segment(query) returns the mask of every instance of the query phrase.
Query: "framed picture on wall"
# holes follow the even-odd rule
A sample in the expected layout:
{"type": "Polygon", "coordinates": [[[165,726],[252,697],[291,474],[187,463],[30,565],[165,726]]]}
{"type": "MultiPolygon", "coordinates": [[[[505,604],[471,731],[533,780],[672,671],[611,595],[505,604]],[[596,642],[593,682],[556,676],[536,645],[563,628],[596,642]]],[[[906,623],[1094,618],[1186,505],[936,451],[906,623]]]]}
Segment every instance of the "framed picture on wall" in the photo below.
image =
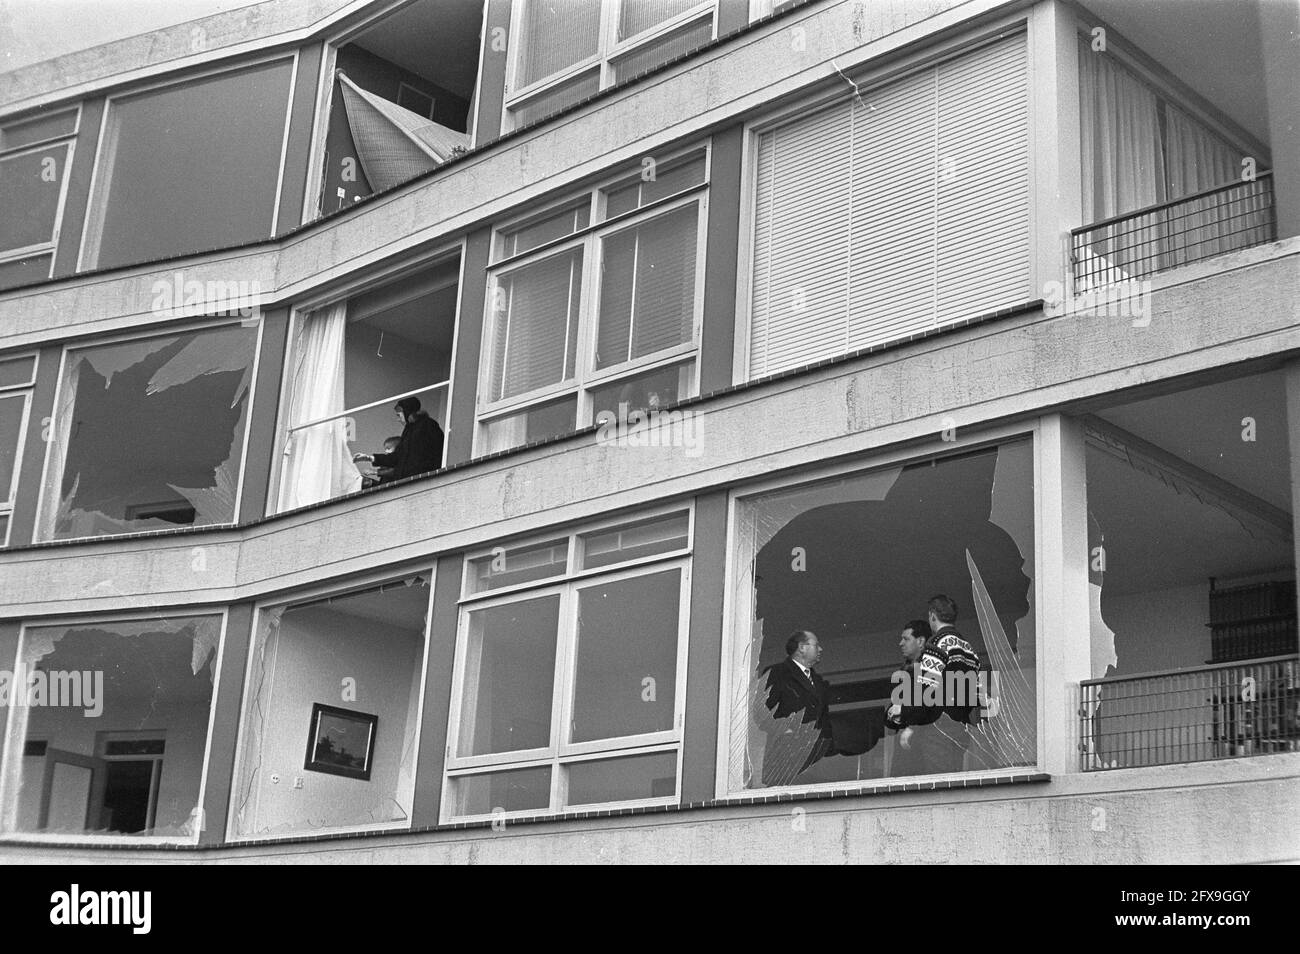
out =
{"type": "Polygon", "coordinates": [[[365,780],[370,778],[378,719],[377,715],[363,713],[315,702],[312,710],[307,751],[304,767],[307,770],[365,780]]]}

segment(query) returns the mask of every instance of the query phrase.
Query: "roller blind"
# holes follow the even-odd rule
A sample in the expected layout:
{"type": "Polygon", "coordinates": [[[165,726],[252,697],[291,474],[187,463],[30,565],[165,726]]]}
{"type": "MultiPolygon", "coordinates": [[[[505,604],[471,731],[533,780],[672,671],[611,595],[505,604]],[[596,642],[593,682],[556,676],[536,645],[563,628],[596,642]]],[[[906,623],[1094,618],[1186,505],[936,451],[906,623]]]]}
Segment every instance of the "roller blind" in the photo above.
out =
{"type": "Polygon", "coordinates": [[[493,400],[508,398],[545,386],[558,383],[572,376],[576,349],[576,326],[582,269],[582,250],[571,250],[521,268],[500,279],[500,291],[496,297],[502,306],[495,323],[491,373],[493,400]]]}
{"type": "Polygon", "coordinates": [[[1028,88],[1023,34],[986,47],[762,133],[757,147],[749,370],[753,378],[925,330],[1029,297],[1028,88]]]}

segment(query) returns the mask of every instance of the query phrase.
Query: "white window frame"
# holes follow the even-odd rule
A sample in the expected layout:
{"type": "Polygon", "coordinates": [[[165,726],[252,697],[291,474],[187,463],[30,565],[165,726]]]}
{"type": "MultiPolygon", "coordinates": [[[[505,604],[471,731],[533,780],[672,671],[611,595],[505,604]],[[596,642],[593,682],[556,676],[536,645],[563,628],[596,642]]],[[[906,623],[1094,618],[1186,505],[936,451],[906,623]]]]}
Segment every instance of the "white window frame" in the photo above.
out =
{"type": "Polygon", "coordinates": [[[583,525],[559,534],[538,534],[510,545],[525,546],[568,538],[568,557],[564,572],[544,579],[471,593],[471,562],[500,552],[496,547],[467,553],[463,562],[451,704],[448,723],[440,818],[443,823],[618,809],[676,804],[680,800],[684,751],[683,731],[689,634],[692,557],[695,527],[693,502],[688,502],[583,525]],[[575,743],[565,741],[573,713],[576,666],[578,591],[592,584],[640,578],[669,570],[679,570],[678,630],[673,728],[650,733],[575,743]],[[474,611],[550,596],[559,596],[549,742],[545,747],[479,755],[457,755],[466,690],[470,616],[474,611]],[[674,795],[624,801],[569,805],[565,767],[577,762],[601,760],[676,751],[675,790],[674,795]],[[459,779],[527,768],[551,768],[549,807],[469,815],[455,814],[455,786],[459,779]],[[678,514],[687,514],[687,546],[591,569],[581,569],[583,535],[678,514]]]}
{"type": "Polygon", "coordinates": [[[452,244],[441,246],[431,252],[379,271],[362,270],[354,273],[345,283],[323,294],[319,293],[304,298],[290,308],[288,335],[282,367],[274,445],[276,451],[265,508],[267,516],[283,511],[280,504],[283,475],[283,459],[287,450],[289,432],[305,425],[293,425],[290,419],[290,400],[293,384],[294,350],[303,326],[312,313],[410,276],[418,271],[443,264],[454,255],[459,257],[456,304],[448,379],[361,406],[346,409],[331,420],[386,403],[394,404],[404,396],[445,386],[447,392],[447,425],[444,429],[443,457],[439,467],[446,467],[451,428],[451,413],[455,391],[457,351],[460,340],[460,319],[463,297],[467,240],[462,239],[452,244]]]}
{"type": "MultiPolygon", "coordinates": [[[[151,612],[139,610],[75,616],[26,619],[21,625],[14,662],[21,661],[29,629],[103,625],[134,622],[147,623],[154,620],[211,616],[220,617],[206,735],[196,807],[201,818],[205,812],[205,802],[212,765],[212,748],[218,701],[222,691],[222,666],[228,633],[229,607],[194,605],[172,610],[151,612]]],[[[36,841],[57,844],[153,845],[198,845],[202,832],[197,829],[188,836],[155,836],[85,833],[76,834],[41,832],[0,831],[0,843],[11,841],[36,841]]],[[[4,736],[6,743],[0,763],[0,804],[16,804],[17,791],[9,788],[18,785],[24,739],[14,740],[17,707],[9,707],[4,736]],[[17,767],[11,763],[13,757],[20,760],[17,767]]]]}
{"type": "MultiPolygon", "coordinates": [[[[427,575],[429,594],[425,612],[423,648],[419,656],[419,683],[412,751],[418,753],[424,724],[424,707],[437,577],[436,560],[425,559],[342,581],[330,581],[287,595],[279,595],[255,604],[252,616],[248,657],[245,667],[233,767],[230,772],[231,794],[226,821],[227,841],[252,842],[274,840],[285,837],[284,831],[260,834],[237,835],[236,828],[239,807],[235,795],[236,786],[242,781],[240,771],[248,737],[246,730],[249,708],[256,694],[252,682],[254,671],[254,651],[257,647],[264,614],[280,609],[285,610],[335,597],[343,597],[390,583],[398,583],[415,575],[427,575]]],[[[310,829],[311,836],[410,829],[410,818],[404,822],[398,821],[310,829]]]]}
{"type": "MultiPolygon", "coordinates": [[[[71,132],[50,137],[28,144],[0,151],[0,162],[28,153],[48,150],[52,147],[67,147],[61,173],[62,178],[50,240],[10,250],[0,250],[0,265],[6,264],[28,258],[49,255],[49,266],[45,278],[52,277],[60,238],[78,137],[80,133],[83,105],[79,103],[72,107],[52,111],[51,115],[67,112],[76,112],[71,132]]],[[[11,120],[7,122],[0,122],[0,127],[23,122],[11,120]]]]}
{"type": "Polygon", "coordinates": [[[577,396],[574,431],[594,424],[592,389],[662,368],[690,364],[690,382],[681,400],[698,395],[700,370],[699,351],[703,320],[712,154],[710,141],[666,155],[658,164],[663,169],[699,152],[704,160],[703,182],[609,219],[605,217],[606,193],[638,180],[639,170],[630,170],[545,206],[542,210],[508,220],[493,228],[484,312],[474,444],[475,457],[483,452],[489,424],[559,399],[577,396]],[[692,204],[697,204],[695,281],[691,336],[687,342],[597,370],[595,364],[599,322],[599,299],[605,239],[692,204]],[[487,398],[491,384],[491,360],[497,333],[494,299],[499,280],[519,270],[576,248],[582,248],[583,258],[576,327],[577,340],[572,378],[498,400],[487,398]],[[588,225],[556,240],[545,242],[521,254],[502,255],[506,234],[572,206],[581,208],[583,195],[589,203],[588,225]]]}
{"type": "Polygon", "coordinates": [[[718,733],[715,756],[715,794],[718,801],[740,803],[759,796],[817,792],[848,792],[876,786],[913,784],[941,779],[995,779],[1045,771],[1047,724],[1050,718],[1044,704],[1049,665],[1044,653],[1049,595],[1044,587],[1042,505],[1044,490],[1041,481],[1045,472],[1041,418],[1028,423],[982,429],[953,442],[938,436],[913,447],[897,449],[839,465],[758,481],[728,492],[724,589],[722,655],[718,703],[718,733]],[[741,575],[751,572],[749,567],[737,565],[736,552],[740,505],[746,500],[780,491],[809,486],[837,477],[860,475],[1015,442],[1029,438],[1032,457],[1034,539],[1033,614],[1035,629],[1035,765],[919,776],[768,786],[732,791],[729,787],[732,726],[735,716],[731,703],[738,679],[734,664],[737,647],[736,621],[739,613],[746,608],[736,606],[736,589],[741,575]]]}
{"type": "Polygon", "coordinates": [[[524,37],[525,5],[535,0],[519,0],[511,20],[508,43],[512,52],[508,60],[501,126],[503,133],[517,127],[516,114],[522,109],[562,87],[583,78],[585,74],[599,74],[598,89],[603,90],[616,84],[616,71],[619,60],[656,44],[666,36],[710,18],[712,27],[711,41],[717,38],[719,0],[702,0],[689,9],[620,42],[617,36],[623,0],[602,0],[596,52],[575,64],[521,87],[519,81],[522,72],[520,62],[528,38],[524,37]]]}
{"type": "MultiPolygon", "coordinates": [[[[144,331],[132,331],[81,342],[69,342],[63,346],[60,356],[56,387],[52,409],[57,413],[67,381],[67,369],[70,353],[108,345],[147,341],[155,338],[170,337],[236,325],[247,326],[254,321],[257,325],[246,405],[243,444],[239,452],[239,471],[231,520],[225,523],[206,524],[194,530],[229,528],[239,524],[255,404],[265,325],[264,318],[227,318],[212,318],[194,323],[158,326],[144,331]]],[[[42,531],[48,508],[58,506],[58,499],[50,499],[48,480],[51,466],[64,467],[66,459],[53,464],[56,440],[48,440],[42,466],[40,491],[33,539],[38,543],[110,539],[124,535],[174,533],[176,529],[164,528],[153,530],[126,531],[121,534],[100,534],[88,537],[46,539],[42,531]]],[[[58,424],[51,415],[50,426],[54,427],[58,424]]]]}
{"type": "Polygon", "coordinates": [[[11,483],[4,496],[0,496],[0,517],[7,518],[4,531],[0,536],[0,550],[8,546],[13,519],[29,425],[35,386],[39,372],[40,352],[32,351],[0,356],[0,363],[29,358],[33,359],[31,378],[25,383],[4,386],[0,384],[0,399],[22,396],[24,404],[15,451],[15,458],[11,483]]]}
{"type": "Polygon", "coordinates": [[[282,132],[273,211],[268,237],[273,237],[277,234],[287,158],[288,144],[301,51],[295,48],[292,52],[276,53],[223,64],[181,79],[171,78],[135,87],[109,96],[105,99],[89,188],[77,261],[77,272],[98,269],[106,207],[112,193],[111,170],[105,168],[115,156],[117,131],[113,131],[114,143],[112,150],[106,145],[111,123],[115,122],[113,107],[117,101],[133,99],[284,61],[290,64],[286,102],[282,123],[282,132]],[[94,261],[88,265],[88,259],[93,257],[94,261]]]}

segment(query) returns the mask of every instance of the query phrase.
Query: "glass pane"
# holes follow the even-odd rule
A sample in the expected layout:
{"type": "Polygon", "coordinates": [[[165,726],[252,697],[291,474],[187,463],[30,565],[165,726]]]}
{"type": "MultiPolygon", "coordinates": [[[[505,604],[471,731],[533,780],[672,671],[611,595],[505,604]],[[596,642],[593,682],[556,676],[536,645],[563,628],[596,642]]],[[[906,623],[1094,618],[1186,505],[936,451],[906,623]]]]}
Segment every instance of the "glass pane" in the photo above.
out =
{"type": "Polygon", "coordinates": [[[69,145],[65,143],[0,159],[0,226],[0,252],[48,243],[53,239],[58,203],[62,191],[69,145]]]}
{"type": "Polygon", "coordinates": [[[27,356],[18,358],[0,361],[0,388],[26,385],[31,383],[34,379],[36,360],[35,356],[27,356]]]}
{"type": "Polygon", "coordinates": [[[582,74],[579,78],[561,85],[541,96],[530,98],[527,104],[511,110],[515,115],[516,126],[525,126],[557,113],[568,107],[597,93],[600,87],[600,73],[594,70],[582,74]]]}
{"type": "Polygon", "coordinates": [[[676,751],[670,751],[614,759],[578,762],[568,766],[568,806],[638,800],[676,796],[676,751]]]}
{"type": "Polygon", "coordinates": [[[468,592],[472,594],[502,587],[541,580],[563,575],[566,571],[568,544],[567,538],[531,546],[508,548],[470,561],[470,572],[468,578],[468,592]]]}
{"type": "Polygon", "coordinates": [[[487,424],[485,430],[485,453],[492,453],[575,432],[577,397],[572,395],[557,401],[536,405],[524,411],[494,420],[487,424]]]}
{"type": "Polygon", "coordinates": [[[696,274],[697,206],[692,203],[610,236],[603,242],[602,279],[596,369],[601,369],[671,348],[690,340],[693,332],[696,274]]]}
{"type": "Polygon", "coordinates": [[[1030,440],[1018,440],[999,447],[839,477],[743,499],[738,506],[733,565],[746,568],[732,593],[733,605],[749,608],[733,620],[733,678],[745,688],[734,701],[729,729],[729,787],[734,790],[973,771],[1034,764],[1036,748],[1034,453],[1030,440]],[[935,594],[948,594],[956,603],[941,610],[956,629],[931,646],[927,613],[935,594]],[[955,695],[924,698],[913,687],[937,669],[955,695]],[[969,704],[976,687],[983,689],[986,706],[969,704]],[[888,716],[894,704],[910,708],[888,716]]]}
{"type": "Polygon", "coordinates": [[[566,380],[572,376],[577,337],[577,320],[582,278],[582,248],[569,250],[513,271],[498,278],[494,296],[494,333],[491,376],[493,401],[508,398],[566,380]]]}
{"type": "Polygon", "coordinates": [[[635,209],[641,206],[675,194],[703,182],[705,178],[705,162],[703,154],[697,154],[686,161],[660,168],[656,168],[653,179],[638,178],[629,184],[623,185],[608,192],[606,204],[606,217],[610,218],[635,209]]]}
{"type": "Polygon", "coordinates": [[[525,87],[567,68],[596,53],[598,49],[601,5],[601,0],[526,0],[521,36],[523,48],[519,63],[519,87],[525,87]]]}
{"type": "Polygon", "coordinates": [[[52,255],[47,254],[17,260],[0,264],[0,289],[9,288],[45,281],[49,278],[52,262],[52,255]]]}
{"type": "Polygon", "coordinates": [[[91,264],[101,268],[232,245],[270,236],[276,202],[291,62],[283,60],[113,102],[95,201],[102,225],[91,264]]]}
{"type": "Polygon", "coordinates": [[[69,353],[51,437],[56,450],[62,450],[43,493],[42,539],[59,539],[232,522],[240,477],[249,390],[257,337],[257,327],[227,326],[177,335],[80,349],[69,353]]]}
{"type": "Polygon", "coordinates": [[[673,729],[679,619],[680,569],[666,571],[579,589],[579,618],[572,742],[580,742],[673,729]]]}
{"type": "Polygon", "coordinates": [[[549,746],[559,605],[559,596],[549,596],[470,611],[460,732],[459,755],[475,755],[538,748],[549,746]]]}
{"type": "Polygon", "coordinates": [[[681,30],[647,44],[615,62],[615,82],[620,83],[646,72],[708,44],[712,40],[713,26],[712,17],[707,17],[681,30]]]}
{"type": "Polygon", "coordinates": [[[510,812],[532,810],[547,810],[550,806],[551,767],[539,767],[460,777],[453,781],[456,793],[454,814],[458,816],[486,815],[498,812],[510,812]]]}
{"type": "Polygon", "coordinates": [[[623,379],[592,389],[594,419],[598,424],[604,421],[626,423],[634,412],[648,412],[677,403],[689,396],[690,379],[693,364],[673,365],[623,379]]]}
{"type": "Polygon", "coordinates": [[[620,12],[618,35],[619,40],[630,38],[698,5],[701,0],[622,0],[620,12]]]}
{"type": "Polygon", "coordinates": [[[49,115],[39,115],[0,126],[0,151],[17,148],[34,143],[72,134],[76,126],[77,111],[73,109],[49,115]]]}
{"type": "Polygon", "coordinates": [[[289,834],[326,829],[409,821],[414,789],[415,745],[430,587],[428,575],[421,574],[303,604],[261,611],[250,658],[250,699],[245,700],[241,755],[233,789],[235,834],[240,837],[289,834]],[[317,723],[318,704],[330,705],[317,723]],[[310,749],[310,763],[304,766],[304,752],[310,749]]]}
{"type": "Polygon", "coordinates": [[[583,548],[583,569],[591,569],[652,555],[684,549],[688,545],[689,515],[685,512],[661,518],[604,530],[582,536],[583,548]]]}
{"type": "Polygon", "coordinates": [[[0,395],[0,504],[10,500],[17,460],[20,451],[19,440],[22,424],[26,409],[26,396],[22,394],[0,395]]]}
{"type": "Polygon", "coordinates": [[[0,546],[8,545],[8,532],[10,517],[8,514],[0,513],[0,546]]]}
{"type": "Polygon", "coordinates": [[[222,618],[211,616],[28,628],[22,638],[21,662],[28,672],[45,673],[46,698],[10,720],[9,751],[24,751],[26,739],[45,741],[43,754],[23,757],[15,813],[18,831],[179,837],[197,834],[201,783],[222,618]]]}
{"type": "Polygon", "coordinates": [[[504,255],[509,256],[518,255],[587,227],[590,219],[590,204],[584,201],[581,205],[563,210],[551,216],[531,223],[511,232],[505,234],[504,255]]]}

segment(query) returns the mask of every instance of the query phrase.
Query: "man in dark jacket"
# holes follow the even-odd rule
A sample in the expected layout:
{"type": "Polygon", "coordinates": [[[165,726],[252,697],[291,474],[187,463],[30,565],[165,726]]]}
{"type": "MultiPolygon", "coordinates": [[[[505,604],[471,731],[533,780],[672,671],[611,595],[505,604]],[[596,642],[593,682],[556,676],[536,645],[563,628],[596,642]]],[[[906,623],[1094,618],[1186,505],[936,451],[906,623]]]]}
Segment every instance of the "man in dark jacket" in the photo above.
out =
{"type": "Polygon", "coordinates": [[[395,410],[404,427],[396,449],[392,453],[358,454],[354,456],[353,461],[371,461],[376,467],[391,468],[391,476],[385,480],[397,480],[439,469],[442,465],[444,437],[442,429],[421,407],[419,400],[414,397],[407,397],[396,403],[395,410]]]}
{"type": "Polygon", "coordinates": [[[822,653],[815,633],[799,631],[790,636],[786,645],[787,659],[768,668],[757,688],[762,694],[762,705],[755,705],[755,717],[767,735],[762,770],[762,781],[765,786],[793,784],[799,774],[815,762],[835,752],[828,708],[829,683],[813,670],[822,653]]]}

